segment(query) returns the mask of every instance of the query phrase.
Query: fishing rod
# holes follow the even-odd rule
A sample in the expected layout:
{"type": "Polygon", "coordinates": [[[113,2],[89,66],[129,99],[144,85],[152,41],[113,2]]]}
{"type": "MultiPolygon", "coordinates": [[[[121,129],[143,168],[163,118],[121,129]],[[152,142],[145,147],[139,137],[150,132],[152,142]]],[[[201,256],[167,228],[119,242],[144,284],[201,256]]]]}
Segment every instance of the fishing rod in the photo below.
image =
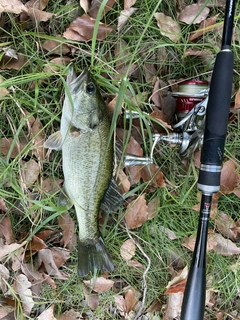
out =
{"type": "Polygon", "coordinates": [[[203,143],[201,154],[201,162],[198,181],[198,188],[202,194],[200,209],[200,213],[196,241],[190,268],[185,290],[184,295],[181,314],[181,320],[203,320],[204,316],[206,292],[206,251],[208,228],[212,199],[212,195],[220,190],[220,179],[224,150],[230,106],[231,98],[233,74],[233,54],[231,51],[231,45],[235,6],[235,0],[227,0],[226,3],[222,44],[221,50],[217,55],[213,71],[209,94],[209,98],[207,107],[203,143]]]}

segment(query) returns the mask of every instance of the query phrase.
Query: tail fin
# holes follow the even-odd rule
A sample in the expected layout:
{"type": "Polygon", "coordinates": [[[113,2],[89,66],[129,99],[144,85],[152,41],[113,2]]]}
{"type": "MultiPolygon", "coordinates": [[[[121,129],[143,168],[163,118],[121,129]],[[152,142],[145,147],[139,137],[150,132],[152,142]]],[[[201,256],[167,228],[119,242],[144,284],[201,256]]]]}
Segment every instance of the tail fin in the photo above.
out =
{"type": "Polygon", "coordinates": [[[78,274],[81,278],[82,277],[88,274],[89,272],[94,270],[94,268],[101,270],[112,272],[114,270],[114,266],[112,262],[111,258],[105,245],[102,238],[100,236],[98,240],[92,244],[86,244],[84,243],[79,240],[78,243],[78,274]]]}

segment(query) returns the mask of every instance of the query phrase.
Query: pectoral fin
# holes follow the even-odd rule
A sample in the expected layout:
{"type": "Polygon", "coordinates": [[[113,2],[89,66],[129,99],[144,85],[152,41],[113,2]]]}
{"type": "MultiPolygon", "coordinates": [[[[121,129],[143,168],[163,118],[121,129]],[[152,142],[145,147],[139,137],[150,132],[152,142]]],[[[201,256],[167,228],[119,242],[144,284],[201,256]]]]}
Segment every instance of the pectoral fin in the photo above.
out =
{"type": "Polygon", "coordinates": [[[114,179],[112,178],[111,182],[101,202],[101,209],[106,213],[116,212],[118,209],[122,204],[124,200],[124,198],[120,191],[120,189],[114,179]]]}
{"type": "Polygon", "coordinates": [[[44,147],[47,148],[54,150],[58,150],[57,151],[61,150],[62,146],[62,135],[60,131],[57,131],[48,137],[48,138],[44,143],[44,147]]]}

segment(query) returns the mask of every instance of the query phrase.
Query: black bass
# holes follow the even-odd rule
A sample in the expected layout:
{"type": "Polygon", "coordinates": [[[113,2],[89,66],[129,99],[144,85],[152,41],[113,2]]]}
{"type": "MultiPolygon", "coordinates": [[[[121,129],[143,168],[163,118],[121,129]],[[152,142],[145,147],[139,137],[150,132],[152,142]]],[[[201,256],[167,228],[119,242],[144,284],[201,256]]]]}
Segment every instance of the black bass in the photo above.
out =
{"type": "Polygon", "coordinates": [[[44,145],[46,148],[58,150],[62,150],[62,155],[64,179],[64,188],[59,200],[59,205],[67,205],[69,209],[73,204],[76,211],[79,228],[78,259],[78,273],[80,277],[84,276],[95,269],[112,272],[114,268],[113,264],[107,249],[101,237],[98,226],[98,217],[100,206],[104,208],[110,208],[112,201],[114,210],[114,203],[119,202],[121,196],[115,184],[111,181],[113,166],[113,140],[109,137],[110,127],[110,122],[105,104],[95,84],[87,70],[85,70],[77,77],[72,66],[69,69],[69,74],[66,81],[69,91],[66,90],[62,113],[60,131],[53,134],[48,138],[44,145]]]}

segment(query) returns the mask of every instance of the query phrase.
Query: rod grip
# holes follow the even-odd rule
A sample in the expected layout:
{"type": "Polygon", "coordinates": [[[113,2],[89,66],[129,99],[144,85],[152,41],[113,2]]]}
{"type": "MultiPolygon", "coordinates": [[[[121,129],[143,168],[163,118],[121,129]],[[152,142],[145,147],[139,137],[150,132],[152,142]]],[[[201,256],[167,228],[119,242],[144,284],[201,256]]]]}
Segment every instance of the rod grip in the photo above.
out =
{"type": "Polygon", "coordinates": [[[206,291],[206,272],[205,268],[199,267],[192,265],[190,269],[187,281],[189,285],[185,289],[182,307],[181,314],[181,320],[203,320],[204,316],[205,305],[206,291]]]}
{"type": "Polygon", "coordinates": [[[220,181],[221,167],[223,159],[225,141],[227,132],[227,128],[230,106],[232,89],[233,73],[233,54],[231,51],[226,49],[219,52],[217,56],[212,77],[209,95],[209,99],[207,107],[205,127],[203,143],[201,154],[201,163],[198,182],[198,187],[202,192],[209,193],[213,193],[218,191],[220,186],[220,181]]]}

